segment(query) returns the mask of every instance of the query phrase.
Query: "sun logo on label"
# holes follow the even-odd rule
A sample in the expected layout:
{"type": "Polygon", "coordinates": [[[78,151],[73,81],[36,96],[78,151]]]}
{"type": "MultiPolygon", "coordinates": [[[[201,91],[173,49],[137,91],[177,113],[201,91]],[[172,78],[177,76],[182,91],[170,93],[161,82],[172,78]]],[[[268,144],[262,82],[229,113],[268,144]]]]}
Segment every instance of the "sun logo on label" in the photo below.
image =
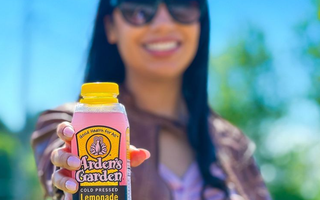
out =
{"type": "Polygon", "coordinates": [[[98,155],[104,155],[107,151],[105,143],[103,141],[102,136],[95,136],[94,139],[94,141],[91,146],[90,151],[92,154],[97,156],[98,155]]]}
{"type": "Polygon", "coordinates": [[[87,142],[87,151],[90,156],[95,158],[100,157],[106,157],[110,152],[111,148],[111,144],[110,140],[106,136],[98,134],[90,137],[87,142]]]}

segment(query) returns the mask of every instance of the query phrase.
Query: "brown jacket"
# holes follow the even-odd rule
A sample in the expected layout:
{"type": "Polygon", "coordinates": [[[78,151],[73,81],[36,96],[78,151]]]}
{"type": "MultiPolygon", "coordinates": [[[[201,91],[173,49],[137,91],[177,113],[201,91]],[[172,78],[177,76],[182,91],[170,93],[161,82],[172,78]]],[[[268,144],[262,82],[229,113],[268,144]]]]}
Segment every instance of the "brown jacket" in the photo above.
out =
{"type": "MultiPolygon", "coordinates": [[[[158,146],[159,129],[164,128],[168,129],[172,132],[178,132],[185,131],[185,127],[177,122],[172,120],[151,114],[141,110],[135,106],[134,99],[126,89],[121,88],[120,92],[119,101],[125,105],[130,123],[131,133],[131,144],[143,148],[148,149],[151,153],[152,157],[140,166],[132,169],[132,198],[135,200],[168,200],[172,199],[171,192],[166,184],[159,175],[158,170],[159,155],[158,146]]],[[[209,121],[212,138],[216,146],[220,163],[228,178],[228,185],[234,187],[238,193],[246,200],[270,200],[271,198],[253,158],[254,145],[250,140],[241,133],[241,131],[213,112],[209,121]]],[[[62,199],[63,193],[52,186],[51,177],[52,173],[56,169],[50,161],[51,152],[56,148],[60,147],[65,143],[56,136],[56,128],[58,124],[64,121],[71,121],[73,114],[75,103],[68,103],[57,108],[43,112],[40,116],[37,123],[36,128],[32,135],[31,141],[35,156],[39,176],[41,183],[45,190],[45,195],[54,197],[54,199],[62,199]]]]}

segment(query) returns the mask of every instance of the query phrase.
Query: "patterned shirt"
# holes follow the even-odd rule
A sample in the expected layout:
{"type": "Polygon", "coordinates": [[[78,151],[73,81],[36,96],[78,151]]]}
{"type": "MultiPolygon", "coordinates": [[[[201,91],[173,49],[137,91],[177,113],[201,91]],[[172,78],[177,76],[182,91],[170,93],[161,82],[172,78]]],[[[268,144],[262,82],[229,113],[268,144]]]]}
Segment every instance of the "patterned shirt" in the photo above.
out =
{"type": "MultiPolygon", "coordinates": [[[[200,200],[203,184],[203,180],[199,170],[197,162],[193,162],[188,169],[182,178],[179,177],[175,174],[163,164],[159,164],[159,172],[161,176],[164,180],[169,186],[172,191],[173,197],[174,200],[200,200]]],[[[204,196],[206,200],[224,200],[225,195],[223,191],[215,188],[209,188],[205,190],[204,196]]],[[[212,174],[224,180],[226,177],[221,168],[216,165],[212,165],[211,170],[212,174]]],[[[230,189],[231,200],[240,200],[244,199],[238,195],[234,189],[229,187],[230,189]]]]}

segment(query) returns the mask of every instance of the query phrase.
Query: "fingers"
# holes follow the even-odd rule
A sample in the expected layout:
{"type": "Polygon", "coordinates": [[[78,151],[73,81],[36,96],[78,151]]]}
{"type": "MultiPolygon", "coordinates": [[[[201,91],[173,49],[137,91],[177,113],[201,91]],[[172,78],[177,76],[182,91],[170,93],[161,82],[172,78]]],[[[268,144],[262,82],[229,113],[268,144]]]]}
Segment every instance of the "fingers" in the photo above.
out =
{"type": "Polygon", "coordinates": [[[51,155],[51,162],[56,166],[68,169],[69,170],[76,170],[80,168],[80,159],[76,156],[69,153],[67,148],[65,147],[61,147],[63,148],[58,148],[54,150],[53,151],[51,155]]]}
{"type": "Polygon", "coordinates": [[[70,124],[72,123],[67,122],[64,122],[60,123],[57,127],[57,135],[64,141],[69,143],[72,139],[75,132],[72,125],[70,124]]]}
{"type": "Polygon", "coordinates": [[[72,200],[72,194],[68,193],[65,192],[65,196],[64,200],[72,200]]]}
{"type": "Polygon", "coordinates": [[[54,185],[61,190],[65,191],[65,192],[73,194],[78,191],[78,184],[75,180],[70,177],[71,176],[71,172],[65,169],[60,169],[53,173],[52,177],[52,181],[53,185],[54,185]]]}
{"type": "Polygon", "coordinates": [[[140,149],[142,148],[137,149],[135,146],[131,145],[130,146],[130,150],[129,148],[130,154],[130,163],[132,167],[136,167],[140,165],[151,156],[149,151],[145,149],[140,149]]]}

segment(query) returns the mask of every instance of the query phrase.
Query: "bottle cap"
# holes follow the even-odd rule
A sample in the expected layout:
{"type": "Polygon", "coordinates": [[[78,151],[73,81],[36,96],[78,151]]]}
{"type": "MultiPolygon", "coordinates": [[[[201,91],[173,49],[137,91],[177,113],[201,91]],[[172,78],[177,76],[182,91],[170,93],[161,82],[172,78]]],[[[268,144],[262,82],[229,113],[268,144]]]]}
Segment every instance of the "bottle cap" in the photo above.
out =
{"type": "Polygon", "coordinates": [[[114,83],[106,82],[96,82],[94,83],[86,83],[82,85],[81,92],[82,99],[80,101],[81,103],[96,104],[114,103],[118,103],[118,101],[117,97],[119,94],[119,88],[118,84],[114,83]]]}

